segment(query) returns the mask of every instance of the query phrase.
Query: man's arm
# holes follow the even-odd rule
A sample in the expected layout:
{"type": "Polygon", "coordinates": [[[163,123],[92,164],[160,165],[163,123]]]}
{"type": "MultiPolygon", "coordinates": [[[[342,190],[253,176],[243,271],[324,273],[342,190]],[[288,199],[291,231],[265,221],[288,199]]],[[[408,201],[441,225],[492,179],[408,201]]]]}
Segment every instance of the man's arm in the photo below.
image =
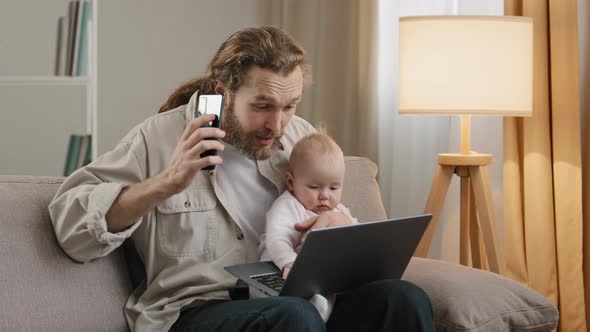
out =
{"type": "Polygon", "coordinates": [[[120,193],[115,201],[107,213],[106,218],[108,231],[112,233],[117,233],[126,229],[150,210],[156,206],[162,201],[171,196],[161,185],[158,177],[152,177],[142,182],[125,187],[120,193]]]}
{"type": "Polygon", "coordinates": [[[225,146],[216,140],[209,140],[205,138],[223,138],[225,134],[222,130],[215,128],[201,128],[205,123],[215,119],[215,115],[205,115],[192,120],[181,137],[177,145],[167,168],[158,175],[138,183],[125,187],[120,193],[106,215],[107,227],[109,232],[116,233],[124,230],[130,226],[165,199],[186,189],[191,183],[195,175],[203,168],[210,165],[218,165],[222,163],[221,158],[216,155],[200,158],[201,154],[208,150],[223,150],[225,146]]]}

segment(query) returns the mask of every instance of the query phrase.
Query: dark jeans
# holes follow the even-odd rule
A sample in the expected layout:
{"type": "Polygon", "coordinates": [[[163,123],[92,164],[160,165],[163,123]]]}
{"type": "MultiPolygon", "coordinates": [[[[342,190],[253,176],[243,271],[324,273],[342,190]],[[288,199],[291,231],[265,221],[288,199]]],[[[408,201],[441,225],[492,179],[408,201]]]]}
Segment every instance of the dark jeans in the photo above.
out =
{"type": "Polygon", "coordinates": [[[180,317],[170,330],[176,332],[188,331],[192,332],[205,331],[276,331],[284,332],[295,331],[299,332],[312,331],[336,331],[340,332],[353,331],[434,331],[431,305],[427,296],[420,288],[406,281],[394,280],[385,280],[370,283],[350,291],[338,295],[332,314],[328,322],[324,324],[316,309],[306,300],[293,297],[273,297],[231,301],[211,301],[201,306],[182,311],[180,317]]]}

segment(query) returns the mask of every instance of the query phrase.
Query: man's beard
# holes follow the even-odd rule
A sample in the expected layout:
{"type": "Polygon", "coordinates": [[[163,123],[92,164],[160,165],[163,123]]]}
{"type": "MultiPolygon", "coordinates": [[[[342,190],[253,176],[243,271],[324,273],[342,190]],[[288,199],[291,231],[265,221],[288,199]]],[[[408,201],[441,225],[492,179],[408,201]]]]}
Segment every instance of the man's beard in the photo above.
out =
{"type": "Polygon", "coordinates": [[[222,128],[226,133],[224,141],[238,149],[249,158],[255,160],[267,160],[281,146],[280,139],[282,136],[282,132],[274,132],[270,129],[265,129],[248,133],[244,129],[237,118],[234,112],[234,104],[232,99],[224,111],[222,122],[222,128]],[[273,142],[270,146],[257,146],[256,141],[257,136],[260,138],[268,138],[273,137],[275,138],[273,142]]]}

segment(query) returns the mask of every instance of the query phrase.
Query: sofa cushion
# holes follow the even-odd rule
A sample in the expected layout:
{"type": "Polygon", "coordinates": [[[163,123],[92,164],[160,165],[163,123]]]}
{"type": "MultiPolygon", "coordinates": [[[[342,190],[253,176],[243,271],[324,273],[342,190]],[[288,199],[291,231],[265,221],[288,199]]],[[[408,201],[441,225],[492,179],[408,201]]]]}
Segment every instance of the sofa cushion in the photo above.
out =
{"type": "Polygon", "coordinates": [[[475,332],[492,331],[525,331],[529,332],[550,331],[556,327],[558,322],[558,311],[554,305],[538,293],[513,281],[491,272],[480,270],[442,261],[413,257],[405,273],[403,278],[419,286],[428,294],[432,304],[437,331],[471,331],[475,332]]]}
{"type": "Polygon", "coordinates": [[[131,291],[131,286],[121,253],[117,251],[107,257],[85,264],[76,263],[67,256],[58,245],[49,216],[47,207],[63,179],[59,178],[0,176],[0,269],[0,331],[128,331],[123,312],[125,303],[131,291]]]}

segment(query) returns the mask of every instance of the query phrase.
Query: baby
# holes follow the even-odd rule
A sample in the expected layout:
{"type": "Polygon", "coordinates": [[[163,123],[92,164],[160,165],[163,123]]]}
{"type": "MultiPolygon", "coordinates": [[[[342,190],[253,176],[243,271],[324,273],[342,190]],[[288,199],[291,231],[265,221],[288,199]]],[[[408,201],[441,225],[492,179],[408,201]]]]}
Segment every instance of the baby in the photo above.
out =
{"type": "MultiPolygon", "coordinates": [[[[354,223],[358,222],[351,215],[348,209],[340,203],[345,170],[345,166],[343,153],[339,146],[324,132],[318,132],[303,137],[293,148],[289,162],[289,168],[286,174],[286,183],[288,188],[273,204],[266,216],[266,248],[262,255],[261,260],[271,259],[283,272],[283,278],[286,278],[297,255],[295,249],[299,242],[301,234],[295,229],[294,225],[327,212],[336,212],[345,214],[354,223]]],[[[323,319],[327,321],[332,309],[333,303],[322,296],[316,294],[310,301],[315,305],[323,319]]]]}

